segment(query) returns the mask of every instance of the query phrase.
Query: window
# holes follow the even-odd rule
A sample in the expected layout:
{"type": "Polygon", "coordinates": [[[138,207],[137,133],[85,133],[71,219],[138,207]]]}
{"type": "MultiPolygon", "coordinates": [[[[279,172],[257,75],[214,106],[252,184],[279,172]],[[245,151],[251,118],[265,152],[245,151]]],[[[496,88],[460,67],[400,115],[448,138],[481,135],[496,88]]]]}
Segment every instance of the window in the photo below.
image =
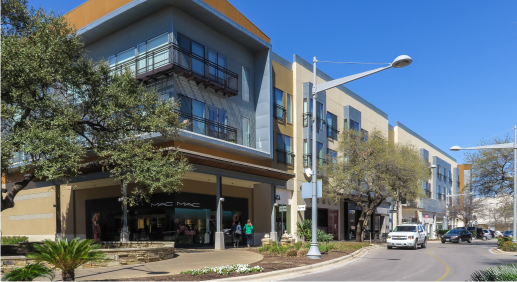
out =
{"type": "Polygon", "coordinates": [[[250,147],[250,119],[246,118],[243,118],[243,145],[249,147],[250,147]]]}
{"type": "Polygon", "coordinates": [[[337,140],[338,133],[337,128],[337,116],[329,112],[327,112],[327,137],[331,138],[332,139],[337,140]]]}
{"type": "Polygon", "coordinates": [[[348,125],[348,120],[346,119],[344,119],[344,128],[343,128],[345,131],[348,130],[349,126],[348,125]]]}
{"type": "Polygon", "coordinates": [[[317,142],[317,158],[319,165],[323,165],[324,157],[323,152],[324,154],[323,149],[323,144],[319,142],[317,142]]]}
{"type": "Polygon", "coordinates": [[[352,129],[356,131],[357,132],[359,132],[360,128],[359,130],[359,123],[352,120],[350,120],[350,129],[352,129]]]}
{"type": "Polygon", "coordinates": [[[189,122],[190,122],[189,126],[189,130],[197,133],[205,135],[206,133],[205,120],[205,103],[195,100],[193,100],[183,95],[179,95],[180,108],[180,112],[185,114],[180,118],[189,122]]]}
{"type": "Polygon", "coordinates": [[[309,145],[307,139],[304,139],[303,142],[303,157],[304,167],[308,167],[311,166],[311,163],[309,151],[309,145]]]}
{"type": "Polygon", "coordinates": [[[283,91],[280,90],[275,88],[275,116],[277,119],[284,120],[284,115],[285,109],[283,105],[283,91]]]}
{"type": "Polygon", "coordinates": [[[307,98],[304,98],[303,101],[303,117],[304,115],[303,126],[305,127],[309,126],[309,123],[311,123],[311,119],[310,118],[312,115],[312,106],[313,104],[312,99],[309,99],[310,103],[310,105],[307,98]]]}
{"type": "Polygon", "coordinates": [[[225,82],[225,72],[218,67],[220,67],[225,69],[227,64],[227,60],[226,57],[221,54],[220,54],[213,50],[209,49],[208,52],[208,59],[210,63],[208,68],[209,78],[221,84],[226,85],[225,82]]]}
{"type": "Polygon", "coordinates": [[[169,41],[167,32],[137,45],[136,51],[137,59],[136,70],[138,74],[144,73],[146,72],[162,66],[169,62],[169,53],[167,49],[167,44],[169,41]],[[150,56],[146,56],[146,52],[153,52],[150,56]]]}
{"type": "Polygon", "coordinates": [[[287,121],[288,123],[292,123],[292,95],[288,94],[287,95],[287,121]]]}
{"type": "Polygon", "coordinates": [[[363,134],[363,139],[365,142],[368,141],[368,131],[367,131],[363,129],[361,129],[361,130],[363,134]]]}
{"type": "Polygon", "coordinates": [[[247,68],[243,67],[242,80],[242,100],[246,102],[249,102],[250,91],[249,78],[250,80],[249,75],[250,77],[249,71],[247,68]]]}
{"type": "Polygon", "coordinates": [[[317,128],[318,130],[322,130],[323,129],[324,119],[324,115],[323,104],[318,102],[317,105],[317,128]]]}
{"type": "Polygon", "coordinates": [[[337,152],[331,149],[327,149],[327,157],[332,159],[332,163],[336,163],[337,161],[337,152]]]}
{"type": "Polygon", "coordinates": [[[208,136],[214,137],[220,139],[227,139],[228,129],[227,131],[228,120],[227,111],[213,106],[208,106],[209,117],[208,132],[208,136]]]}
{"type": "Polygon", "coordinates": [[[277,134],[277,159],[278,163],[285,163],[289,165],[293,165],[292,144],[292,138],[288,136],[278,133],[277,134]]]}
{"type": "Polygon", "coordinates": [[[441,198],[440,194],[441,196],[441,189],[440,185],[437,185],[436,195],[436,199],[440,199],[441,198]]]}
{"type": "Polygon", "coordinates": [[[424,182],[424,191],[425,195],[426,195],[430,198],[432,198],[431,191],[431,187],[429,182],[424,182]]]}

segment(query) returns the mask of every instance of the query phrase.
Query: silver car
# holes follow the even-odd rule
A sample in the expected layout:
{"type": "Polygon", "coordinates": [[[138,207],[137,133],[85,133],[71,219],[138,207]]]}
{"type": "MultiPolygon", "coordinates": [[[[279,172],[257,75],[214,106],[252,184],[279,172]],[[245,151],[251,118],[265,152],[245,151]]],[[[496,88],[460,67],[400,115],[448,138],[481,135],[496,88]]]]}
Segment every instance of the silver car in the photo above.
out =
{"type": "Polygon", "coordinates": [[[492,239],[492,237],[491,232],[485,229],[483,229],[482,240],[487,240],[492,239]]]}

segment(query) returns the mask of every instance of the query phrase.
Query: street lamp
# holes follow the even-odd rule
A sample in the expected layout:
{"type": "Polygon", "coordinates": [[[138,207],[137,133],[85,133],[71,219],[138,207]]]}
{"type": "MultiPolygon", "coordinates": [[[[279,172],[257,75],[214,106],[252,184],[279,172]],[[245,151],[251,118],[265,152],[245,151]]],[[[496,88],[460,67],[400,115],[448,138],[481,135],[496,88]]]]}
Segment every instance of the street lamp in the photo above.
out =
{"type": "Polygon", "coordinates": [[[347,83],[391,68],[401,68],[407,66],[412,63],[412,59],[406,55],[400,55],[391,63],[385,63],[389,66],[379,68],[372,70],[349,76],[338,79],[317,84],[317,69],[316,64],[318,61],[315,56],[313,59],[313,82],[312,97],[313,101],[312,132],[312,155],[313,153],[312,162],[312,235],[311,246],[306,256],[312,259],[321,259],[321,254],[318,247],[317,236],[317,164],[316,160],[317,148],[317,135],[316,124],[317,120],[314,115],[317,113],[317,104],[316,100],[318,92],[321,92],[347,83]]]}
{"type": "Polygon", "coordinates": [[[492,149],[505,149],[514,148],[514,178],[513,182],[514,186],[514,199],[513,222],[513,231],[514,235],[512,240],[513,243],[517,243],[517,236],[514,236],[517,229],[517,125],[514,125],[514,142],[512,143],[497,144],[491,145],[480,146],[467,148],[462,148],[458,146],[454,146],[450,148],[451,151],[468,150],[492,149]]]}

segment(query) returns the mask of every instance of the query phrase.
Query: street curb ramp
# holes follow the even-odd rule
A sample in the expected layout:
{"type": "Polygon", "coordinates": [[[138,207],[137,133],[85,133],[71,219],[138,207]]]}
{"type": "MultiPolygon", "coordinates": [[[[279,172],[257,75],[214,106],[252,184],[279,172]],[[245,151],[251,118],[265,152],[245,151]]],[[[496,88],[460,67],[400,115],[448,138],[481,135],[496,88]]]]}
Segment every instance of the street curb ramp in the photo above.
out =
{"type": "Polygon", "coordinates": [[[212,280],[210,281],[240,281],[244,280],[259,281],[269,281],[283,279],[288,278],[292,276],[297,276],[303,274],[309,274],[320,271],[332,268],[339,266],[345,262],[350,262],[358,258],[370,250],[380,247],[381,246],[373,245],[372,246],[360,249],[348,255],[327,261],[310,265],[299,267],[286,269],[251,275],[245,276],[239,276],[227,278],[212,280]]]}

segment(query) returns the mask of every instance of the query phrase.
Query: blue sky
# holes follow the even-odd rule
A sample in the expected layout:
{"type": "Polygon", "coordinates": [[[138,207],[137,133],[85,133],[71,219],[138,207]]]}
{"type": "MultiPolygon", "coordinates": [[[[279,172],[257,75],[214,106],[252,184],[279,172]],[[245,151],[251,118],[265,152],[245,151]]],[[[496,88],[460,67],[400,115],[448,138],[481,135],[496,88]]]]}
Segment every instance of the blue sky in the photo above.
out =
{"type": "MultiPolygon", "coordinates": [[[[262,0],[258,1],[242,0],[228,0],[259,28],[270,37],[274,52],[291,61],[294,53],[309,61],[315,56],[320,60],[336,61],[391,62],[397,55],[406,54],[413,58],[413,64],[405,68],[388,70],[350,83],[346,86],[388,114],[390,125],[399,121],[457,159],[461,164],[463,153],[448,151],[452,145],[468,146],[513,128],[513,124],[517,123],[517,41],[517,1],[401,1],[301,0],[262,0]]],[[[84,0],[30,0],[28,4],[63,14],[82,4],[84,0]]],[[[321,64],[317,66],[332,77],[337,78],[371,69],[368,65],[321,64]]]]}

